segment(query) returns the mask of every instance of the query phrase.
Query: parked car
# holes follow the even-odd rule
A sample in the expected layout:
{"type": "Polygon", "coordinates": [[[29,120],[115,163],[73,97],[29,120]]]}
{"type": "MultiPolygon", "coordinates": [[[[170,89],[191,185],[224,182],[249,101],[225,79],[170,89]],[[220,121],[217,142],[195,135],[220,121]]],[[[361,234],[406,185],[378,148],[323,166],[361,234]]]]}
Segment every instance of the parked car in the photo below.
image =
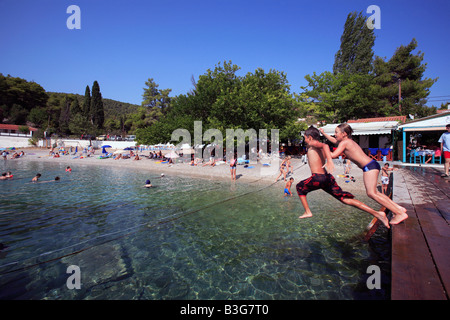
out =
{"type": "Polygon", "coordinates": [[[106,135],[101,135],[97,137],[97,140],[102,141],[106,140],[106,135]]]}
{"type": "Polygon", "coordinates": [[[134,141],[136,137],[135,135],[127,135],[125,139],[125,141],[134,141]]]}

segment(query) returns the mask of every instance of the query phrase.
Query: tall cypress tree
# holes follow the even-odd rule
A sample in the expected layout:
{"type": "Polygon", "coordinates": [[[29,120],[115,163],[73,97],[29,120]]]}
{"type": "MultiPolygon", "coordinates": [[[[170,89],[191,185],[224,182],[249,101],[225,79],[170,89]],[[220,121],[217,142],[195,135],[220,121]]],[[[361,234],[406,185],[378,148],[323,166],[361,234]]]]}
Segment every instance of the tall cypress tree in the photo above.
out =
{"type": "Polygon", "coordinates": [[[100,129],[103,128],[104,118],[104,111],[102,99],[102,95],[101,94],[99,85],[97,81],[94,81],[92,89],[91,113],[92,117],[92,122],[96,128],[100,129]]]}
{"type": "Polygon", "coordinates": [[[92,119],[90,113],[91,103],[91,99],[90,90],[89,86],[86,86],[85,94],[83,103],[82,108],[82,114],[87,121],[91,122],[92,119]]]}
{"type": "Polygon", "coordinates": [[[341,43],[339,51],[335,54],[335,61],[333,67],[333,72],[334,74],[347,72],[353,74],[358,73],[369,74],[373,69],[372,63],[374,54],[372,49],[375,41],[375,37],[373,29],[369,29],[366,24],[366,18],[361,13],[352,12],[347,17],[344,27],[344,31],[341,37],[341,43]]]}

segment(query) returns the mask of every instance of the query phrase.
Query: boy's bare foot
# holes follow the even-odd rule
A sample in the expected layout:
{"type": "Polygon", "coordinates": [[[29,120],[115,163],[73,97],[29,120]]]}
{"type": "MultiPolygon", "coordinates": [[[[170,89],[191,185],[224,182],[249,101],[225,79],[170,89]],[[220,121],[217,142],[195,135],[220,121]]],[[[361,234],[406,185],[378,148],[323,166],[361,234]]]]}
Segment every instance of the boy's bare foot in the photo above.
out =
{"type": "Polygon", "coordinates": [[[312,213],[307,213],[306,211],[303,215],[299,216],[299,220],[300,219],[312,217],[312,213]]]}
{"type": "Polygon", "coordinates": [[[400,214],[395,214],[393,218],[391,219],[390,224],[393,225],[399,224],[401,222],[407,219],[408,217],[408,216],[405,212],[400,214]]]}
{"type": "Polygon", "coordinates": [[[385,226],[386,227],[390,230],[389,221],[384,211],[379,211],[378,214],[377,219],[382,222],[385,226]]]}

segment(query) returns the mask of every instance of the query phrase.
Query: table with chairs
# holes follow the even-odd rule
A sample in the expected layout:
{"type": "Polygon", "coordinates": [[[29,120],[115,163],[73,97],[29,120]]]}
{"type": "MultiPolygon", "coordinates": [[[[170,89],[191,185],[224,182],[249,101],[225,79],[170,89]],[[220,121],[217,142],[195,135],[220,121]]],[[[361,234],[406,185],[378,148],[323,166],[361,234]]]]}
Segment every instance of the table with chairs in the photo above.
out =
{"type": "Polygon", "coordinates": [[[416,163],[423,164],[427,163],[429,162],[435,164],[438,160],[439,162],[437,163],[441,164],[441,152],[440,150],[420,149],[415,149],[410,151],[410,163],[416,163]],[[427,162],[427,157],[431,157],[431,159],[427,162]]]}

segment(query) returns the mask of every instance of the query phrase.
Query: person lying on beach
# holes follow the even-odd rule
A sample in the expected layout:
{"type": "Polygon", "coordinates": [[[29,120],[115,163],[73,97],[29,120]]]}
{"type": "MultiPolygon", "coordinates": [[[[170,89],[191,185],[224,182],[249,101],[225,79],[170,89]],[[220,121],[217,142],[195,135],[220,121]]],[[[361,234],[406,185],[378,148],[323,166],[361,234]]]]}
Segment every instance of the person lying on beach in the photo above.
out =
{"type": "Polygon", "coordinates": [[[215,166],[215,159],[211,157],[210,159],[211,160],[203,164],[203,167],[208,165],[213,166],[215,166]]]}
{"type": "Polygon", "coordinates": [[[286,183],[284,191],[284,196],[291,195],[289,196],[293,196],[290,190],[292,184],[294,180],[294,179],[292,176],[287,183],[286,183]]]}
{"type": "Polygon", "coordinates": [[[38,182],[38,181],[41,176],[41,174],[40,173],[36,174],[36,175],[32,180],[32,182],[38,182]]]}
{"type": "Polygon", "coordinates": [[[367,195],[384,207],[391,211],[394,215],[390,222],[393,225],[397,224],[407,219],[406,209],[393,201],[385,194],[378,192],[377,187],[378,176],[381,168],[377,161],[373,160],[367,155],[364,152],[358,144],[350,138],[353,131],[350,125],[344,123],[337,126],[335,130],[335,138],[327,134],[321,128],[321,133],[331,142],[334,144],[338,144],[337,148],[331,153],[332,158],[336,158],[343,153],[350,160],[363,170],[363,179],[367,195]]]}
{"type": "Polygon", "coordinates": [[[312,176],[299,182],[296,186],[297,192],[305,211],[305,213],[299,217],[300,219],[304,218],[313,217],[307,201],[306,196],[309,192],[320,189],[325,191],[343,203],[349,205],[353,206],[372,215],[382,222],[387,228],[390,228],[388,219],[383,211],[376,211],[360,201],[355,199],[351,193],[343,191],[337,184],[335,179],[331,174],[334,167],[331,156],[329,145],[319,142],[320,137],[320,133],[318,129],[312,126],[305,131],[304,140],[308,147],[307,155],[309,160],[308,163],[311,170],[312,176]],[[331,169],[328,173],[324,168],[325,159],[331,169]]]}

